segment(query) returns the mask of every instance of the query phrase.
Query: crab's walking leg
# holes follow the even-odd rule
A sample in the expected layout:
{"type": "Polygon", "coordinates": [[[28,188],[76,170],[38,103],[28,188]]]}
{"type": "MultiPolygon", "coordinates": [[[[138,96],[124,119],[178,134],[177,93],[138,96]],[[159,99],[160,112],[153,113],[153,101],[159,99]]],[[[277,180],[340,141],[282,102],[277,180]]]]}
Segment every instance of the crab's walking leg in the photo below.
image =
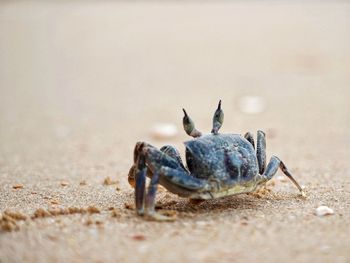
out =
{"type": "Polygon", "coordinates": [[[266,143],[265,134],[263,131],[259,130],[258,132],[257,130],[257,147],[256,152],[258,163],[259,169],[259,173],[262,174],[264,173],[266,165],[266,143]]]}
{"type": "Polygon", "coordinates": [[[136,211],[138,215],[143,215],[144,213],[145,190],[146,176],[147,172],[147,168],[145,164],[145,157],[141,155],[138,158],[137,162],[137,166],[135,176],[135,203],[136,211]]]}
{"type": "Polygon", "coordinates": [[[150,183],[148,187],[148,191],[146,195],[145,210],[145,217],[151,220],[164,221],[172,221],[176,218],[163,215],[155,210],[155,200],[157,188],[158,183],[161,181],[163,186],[172,192],[184,197],[190,197],[194,194],[198,193],[202,191],[209,191],[210,186],[208,185],[206,181],[191,176],[186,172],[180,168],[181,169],[175,169],[167,166],[163,166],[157,173],[154,173],[150,183]]]}
{"type": "Polygon", "coordinates": [[[159,173],[157,172],[155,173],[154,173],[149,184],[148,189],[146,196],[145,204],[146,216],[150,218],[151,219],[157,219],[155,218],[157,215],[155,209],[155,201],[157,190],[157,186],[159,182],[159,173]]]}
{"type": "Polygon", "coordinates": [[[255,144],[254,139],[252,133],[248,132],[244,135],[245,139],[246,139],[252,144],[253,148],[255,148],[255,144]]]}
{"type": "Polygon", "coordinates": [[[198,180],[189,176],[187,170],[183,168],[183,164],[171,156],[180,154],[172,147],[168,146],[161,151],[149,144],[142,142],[136,143],[134,154],[135,163],[130,170],[129,175],[129,182],[134,182],[135,188],[135,202],[136,210],[138,215],[144,215],[146,218],[161,221],[167,221],[174,220],[174,217],[170,217],[160,214],[155,211],[155,201],[157,189],[157,186],[161,177],[169,177],[162,172],[170,169],[178,172],[180,174],[172,173],[167,180],[172,185],[178,183],[183,184],[183,180],[190,185],[187,187],[192,187],[190,182],[198,180]],[[151,180],[149,184],[147,193],[145,193],[145,184],[146,176],[149,176],[151,180]],[[188,177],[189,182],[186,181],[188,177]]]}
{"type": "Polygon", "coordinates": [[[159,182],[160,176],[159,172],[155,172],[157,173],[154,173],[149,184],[145,202],[145,217],[150,220],[163,221],[174,221],[176,217],[171,217],[163,215],[155,211],[155,202],[156,198],[157,188],[159,182]]]}
{"type": "Polygon", "coordinates": [[[157,189],[157,185],[161,182],[169,191],[184,197],[190,197],[194,194],[210,191],[211,187],[206,180],[203,180],[190,175],[186,169],[184,169],[183,164],[173,157],[178,155],[178,153],[173,147],[165,148],[162,151],[149,144],[142,142],[136,144],[134,153],[136,162],[129,171],[129,182],[135,182],[135,203],[138,215],[144,215],[146,218],[161,221],[171,221],[176,218],[163,215],[155,211],[155,201],[157,189]],[[151,180],[148,189],[147,193],[145,193],[145,181],[146,176],[149,176],[151,180]]]}
{"type": "Polygon", "coordinates": [[[284,163],[277,157],[276,156],[272,156],[269,162],[263,175],[264,176],[266,180],[270,180],[276,173],[279,167],[285,175],[290,179],[299,190],[302,196],[304,196],[304,193],[301,187],[288,170],[284,163]]]}
{"type": "Polygon", "coordinates": [[[179,154],[176,149],[170,146],[166,146],[159,150],[151,145],[147,145],[143,148],[142,152],[145,156],[147,167],[153,172],[146,196],[145,207],[145,217],[152,220],[163,221],[172,221],[176,218],[163,215],[155,210],[155,202],[158,182],[161,182],[167,189],[176,194],[188,196],[197,190],[205,188],[205,183],[201,180],[190,176],[188,172],[184,167],[181,161],[179,154]]]}

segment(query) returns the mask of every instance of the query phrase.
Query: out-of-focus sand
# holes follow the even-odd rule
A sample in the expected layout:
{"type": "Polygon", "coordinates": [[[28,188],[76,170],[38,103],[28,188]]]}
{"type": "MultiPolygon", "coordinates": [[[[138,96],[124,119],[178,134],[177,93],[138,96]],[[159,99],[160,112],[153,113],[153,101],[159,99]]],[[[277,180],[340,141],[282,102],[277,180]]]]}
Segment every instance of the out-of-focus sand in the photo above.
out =
{"type": "Polygon", "coordinates": [[[2,2],[0,9],[0,213],[8,209],[30,215],[37,209],[97,206],[102,213],[91,215],[67,215],[19,222],[20,231],[0,232],[0,262],[276,262],[350,262],[350,227],[349,132],[350,124],[350,5],[345,2],[296,4],[226,2],[201,4],[195,1],[189,3],[173,2],[161,3],[152,1],[131,3],[68,2],[60,3],[2,2]],[[210,132],[212,115],[221,97],[226,119],[222,131],[241,133],[262,129],[267,132],[268,155],[276,154],[284,160],[299,182],[306,187],[308,198],[304,200],[298,197],[296,188],[288,181],[276,180],[268,187],[273,191],[263,196],[245,195],[209,201],[197,206],[173,195],[160,192],[159,200],[165,208],[178,211],[178,220],[173,223],[147,222],[134,216],[133,211],[124,208],[124,204],[133,202],[133,192],[126,180],[135,141],[144,140],[158,146],[171,143],[184,153],[183,141],[189,138],[181,131],[182,107],[186,108],[201,130],[210,132]],[[241,112],[237,106],[240,97],[248,95],[263,97],[267,106],[264,112],[250,115],[241,112]],[[153,139],[149,131],[156,122],[171,122],[181,129],[175,138],[163,141],[153,139]],[[318,205],[326,205],[334,209],[335,215],[321,218],[313,214],[318,205]],[[119,180],[118,187],[101,185],[106,176],[119,180]],[[119,218],[112,217],[108,207],[119,208],[119,218]],[[13,189],[14,184],[23,184],[23,189],[13,189]],[[84,179],[87,185],[79,185],[84,179]],[[69,185],[61,186],[63,180],[69,185]]]}

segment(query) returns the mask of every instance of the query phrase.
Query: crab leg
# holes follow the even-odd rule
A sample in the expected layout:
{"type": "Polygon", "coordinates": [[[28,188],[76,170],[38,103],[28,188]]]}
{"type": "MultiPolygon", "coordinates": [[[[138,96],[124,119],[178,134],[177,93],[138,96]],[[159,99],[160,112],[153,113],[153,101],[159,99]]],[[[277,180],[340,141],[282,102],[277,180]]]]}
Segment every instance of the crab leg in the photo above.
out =
{"type": "Polygon", "coordinates": [[[137,164],[137,169],[135,175],[135,203],[136,211],[138,215],[143,215],[144,213],[145,190],[146,176],[147,172],[147,168],[145,164],[145,157],[141,155],[138,157],[137,164]]]}
{"type": "Polygon", "coordinates": [[[259,130],[257,133],[257,147],[256,152],[259,168],[259,173],[262,174],[264,173],[266,165],[266,143],[265,134],[263,131],[259,130]]]}
{"type": "Polygon", "coordinates": [[[155,202],[157,190],[157,188],[159,181],[160,175],[157,171],[157,173],[154,173],[149,184],[145,202],[145,214],[146,218],[150,220],[165,221],[172,221],[176,218],[165,216],[156,212],[155,209],[155,202]]]}
{"type": "Polygon", "coordinates": [[[299,190],[301,195],[304,196],[304,193],[301,187],[288,170],[284,163],[277,157],[276,156],[272,156],[263,175],[266,179],[266,180],[270,180],[276,173],[279,167],[281,169],[284,174],[288,177],[299,190]]]}
{"type": "Polygon", "coordinates": [[[138,142],[135,147],[134,156],[135,163],[130,170],[128,178],[130,183],[135,185],[135,201],[136,213],[149,219],[161,221],[171,221],[175,218],[165,216],[160,214],[155,211],[155,200],[157,191],[157,187],[160,177],[160,172],[162,167],[174,167],[172,168],[183,170],[183,166],[181,160],[174,159],[169,155],[179,154],[172,148],[170,147],[162,149],[167,153],[165,153],[146,143],[138,142]],[[146,178],[148,175],[151,179],[146,194],[146,178]]]}
{"type": "Polygon", "coordinates": [[[147,193],[145,193],[145,187],[147,171],[147,167],[145,161],[145,154],[140,153],[137,158],[137,167],[135,175],[135,202],[136,212],[138,215],[145,216],[150,219],[161,220],[170,220],[170,219],[159,214],[155,213],[155,201],[157,189],[157,186],[159,182],[159,173],[153,173],[149,184],[147,193]]]}
{"type": "Polygon", "coordinates": [[[151,214],[155,213],[155,199],[157,191],[157,186],[159,182],[159,173],[154,173],[149,184],[148,189],[146,196],[145,204],[146,214],[151,214]]]}
{"type": "Polygon", "coordinates": [[[245,139],[246,139],[252,144],[253,148],[255,148],[255,144],[253,136],[251,132],[248,132],[244,135],[245,139]]]}

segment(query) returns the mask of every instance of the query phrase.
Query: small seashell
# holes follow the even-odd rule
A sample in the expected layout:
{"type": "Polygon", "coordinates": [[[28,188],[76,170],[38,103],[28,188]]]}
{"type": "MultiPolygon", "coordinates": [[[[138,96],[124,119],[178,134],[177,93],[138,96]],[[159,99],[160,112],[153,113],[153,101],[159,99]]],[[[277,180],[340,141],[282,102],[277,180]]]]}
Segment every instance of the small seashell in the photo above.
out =
{"type": "Polygon", "coordinates": [[[172,138],[176,136],[178,132],[177,126],[171,123],[157,123],[155,124],[154,124],[151,130],[151,132],[152,136],[156,139],[167,139],[172,138]]]}
{"type": "Polygon", "coordinates": [[[260,113],[264,111],[266,107],[266,103],[264,99],[264,98],[256,96],[243,96],[245,97],[241,97],[238,102],[239,109],[244,113],[251,114],[255,114],[260,113]]]}
{"type": "Polygon", "coordinates": [[[333,215],[334,213],[333,209],[330,208],[326,206],[320,206],[316,209],[315,213],[316,215],[321,217],[322,216],[333,215]]]}

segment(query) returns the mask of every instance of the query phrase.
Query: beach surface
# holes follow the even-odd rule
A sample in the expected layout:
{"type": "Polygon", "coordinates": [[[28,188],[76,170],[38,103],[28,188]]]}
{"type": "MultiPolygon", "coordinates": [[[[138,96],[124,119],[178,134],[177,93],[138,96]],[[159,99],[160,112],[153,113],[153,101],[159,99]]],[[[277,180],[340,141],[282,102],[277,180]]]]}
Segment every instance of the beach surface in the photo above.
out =
{"type": "Polygon", "coordinates": [[[350,4],[344,1],[261,3],[256,1],[184,2],[78,2],[5,2],[0,4],[0,262],[325,262],[350,262],[350,172],[349,168],[350,144],[350,4]],[[172,222],[150,222],[136,216],[133,209],[134,191],[127,181],[127,174],[133,162],[133,149],[137,141],[146,141],[157,147],[167,144],[175,145],[184,159],[184,141],[190,139],[181,128],[184,107],[202,132],[210,133],[213,114],[220,98],[226,119],[220,132],[243,134],[262,130],[266,131],[268,160],[273,154],[283,160],[298,182],[305,187],[306,198],[299,197],[297,188],[279,171],[266,188],[255,193],[226,197],[194,204],[160,188],[157,197],[157,209],[175,211],[178,220],[172,222]],[[316,209],[323,205],[333,209],[334,215],[316,216],[316,209]],[[171,127],[171,132],[157,131],[157,127],[171,127]]]}

